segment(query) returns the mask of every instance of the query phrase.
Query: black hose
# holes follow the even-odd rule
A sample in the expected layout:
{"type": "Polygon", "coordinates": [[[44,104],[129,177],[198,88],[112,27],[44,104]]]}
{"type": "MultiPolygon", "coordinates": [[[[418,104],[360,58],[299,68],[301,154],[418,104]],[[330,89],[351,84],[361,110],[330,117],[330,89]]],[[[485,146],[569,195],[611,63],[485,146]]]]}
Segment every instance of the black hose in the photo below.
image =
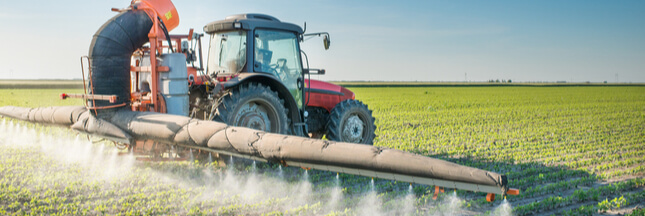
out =
{"type": "MultiPolygon", "coordinates": [[[[107,101],[95,100],[97,101],[88,100],[88,104],[95,107],[99,107],[125,103],[129,105],[125,106],[129,109],[130,89],[130,74],[131,56],[134,51],[142,46],[149,41],[148,34],[153,25],[152,21],[144,11],[136,10],[128,10],[120,13],[112,18],[102,25],[94,35],[89,50],[89,57],[91,64],[91,69],[92,73],[90,79],[93,86],[89,86],[90,93],[100,95],[115,95],[119,98],[114,104],[107,101]]],[[[96,113],[99,115],[112,113],[115,109],[99,109],[96,113]]]]}
{"type": "Polygon", "coordinates": [[[171,53],[174,53],[173,47],[171,42],[171,38],[170,37],[167,29],[164,23],[160,17],[157,17],[158,21],[160,22],[160,26],[162,30],[163,31],[168,43],[169,48],[171,53]]]}

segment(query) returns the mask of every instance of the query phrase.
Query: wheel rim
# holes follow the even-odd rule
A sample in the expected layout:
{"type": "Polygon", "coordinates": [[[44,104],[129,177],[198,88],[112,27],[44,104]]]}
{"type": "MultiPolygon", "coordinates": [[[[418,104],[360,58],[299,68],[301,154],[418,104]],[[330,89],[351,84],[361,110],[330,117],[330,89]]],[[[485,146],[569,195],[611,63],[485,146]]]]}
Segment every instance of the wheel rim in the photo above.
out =
{"type": "Polygon", "coordinates": [[[359,116],[355,114],[354,114],[347,118],[347,119],[343,125],[343,129],[341,134],[342,138],[343,141],[355,143],[361,143],[363,140],[365,128],[365,124],[359,116]]]}
{"type": "Polygon", "coordinates": [[[258,100],[256,101],[250,101],[241,105],[238,110],[236,117],[234,121],[236,126],[246,127],[258,130],[270,132],[276,132],[272,130],[276,130],[280,128],[276,119],[278,115],[276,110],[271,107],[267,102],[258,100]]]}

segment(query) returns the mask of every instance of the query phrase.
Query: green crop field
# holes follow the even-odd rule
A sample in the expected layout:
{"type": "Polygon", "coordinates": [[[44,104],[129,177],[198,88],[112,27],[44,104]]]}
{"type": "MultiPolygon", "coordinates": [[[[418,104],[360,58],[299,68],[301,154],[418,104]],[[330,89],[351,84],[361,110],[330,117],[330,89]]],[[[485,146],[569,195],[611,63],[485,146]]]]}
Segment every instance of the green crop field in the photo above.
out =
{"type": "MultiPolygon", "coordinates": [[[[545,215],[644,214],[645,196],[645,86],[599,86],[549,86],[363,87],[350,87],[357,97],[373,109],[377,127],[375,145],[399,149],[508,175],[510,187],[521,189],[520,196],[507,196],[507,204],[501,196],[493,203],[485,202],[485,194],[448,190],[435,201],[431,199],[434,187],[375,179],[333,173],[267,164],[232,161],[235,166],[221,167],[209,161],[187,162],[136,162],[131,155],[118,155],[115,147],[107,142],[93,143],[67,129],[42,126],[0,118],[0,215],[22,214],[51,215],[144,215],[148,214],[209,215],[403,215],[509,215],[509,205],[515,215],[545,215]]],[[[80,93],[79,89],[0,89],[0,106],[11,105],[29,107],[57,105],[83,105],[79,100],[58,100],[58,93],[80,93]]]]}
{"type": "MultiPolygon", "coordinates": [[[[566,210],[572,214],[590,211],[606,211],[612,209],[623,209],[644,204],[643,179],[645,175],[645,87],[463,87],[431,88],[402,87],[398,88],[352,88],[373,109],[378,122],[377,145],[389,147],[445,159],[466,165],[507,174],[511,186],[521,189],[521,196],[510,196],[509,200],[517,215],[544,214],[559,214],[566,210]],[[608,206],[604,200],[612,201],[618,198],[608,206]],[[620,197],[627,200],[621,203],[620,197]]],[[[487,206],[483,198],[473,199],[477,206],[487,206]]]]}

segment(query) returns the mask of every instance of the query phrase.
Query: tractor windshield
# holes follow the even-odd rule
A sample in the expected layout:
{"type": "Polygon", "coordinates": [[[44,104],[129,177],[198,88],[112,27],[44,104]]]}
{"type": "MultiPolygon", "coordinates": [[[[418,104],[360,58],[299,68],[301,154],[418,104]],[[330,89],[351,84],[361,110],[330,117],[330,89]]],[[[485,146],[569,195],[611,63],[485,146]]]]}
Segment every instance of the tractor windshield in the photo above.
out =
{"type": "Polygon", "coordinates": [[[208,71],[209,74],[218,73],[234,73],[241,72],[246,63],[246,31],[231,31],[229,32],[224,32],[212,34],[209,48],[208,71]]]}

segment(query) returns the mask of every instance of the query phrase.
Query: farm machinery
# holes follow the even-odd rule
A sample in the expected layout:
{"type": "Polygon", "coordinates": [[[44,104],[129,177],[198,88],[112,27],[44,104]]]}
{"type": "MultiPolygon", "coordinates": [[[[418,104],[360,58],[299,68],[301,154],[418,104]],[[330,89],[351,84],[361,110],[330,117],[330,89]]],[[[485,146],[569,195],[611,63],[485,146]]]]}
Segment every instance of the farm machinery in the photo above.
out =
{"type": "Polygon", "coordinates": [[[201,59],[201,35],[192,32],[187,35],[169,35],[170,39],[167,46],[159,44],[135,51],[131,88],[136,100],[132,105],[132,110],[164,112],[206,120],[213,120],[236,126],[246,127],[268,132],[321,138],[325,133],[329,140],[368,144],[372,144],[375,134],[374,118],[366,105],[356,100],[354,93],[345,88],[330,83],[305,78],[309,73],[324,74],[324,70],[306,68],[302,67],[300,44],[305,37],[325,34],[324,41],[325,48],[329,48],[329,38],[328,33],[305,34],[299,26],[282,22],[271,16],[260,14],[241,14],[207,24],[204,29],[210,36],[210,42],[207,69],[205,73],[201,59]],[[163,71],[154,72],[152,53],[163,53],[161,49],[185,55],[177,55],[177,61],[167,56],[169,69],[168,79],[163,71]],[[184,64],[184,59],[187,64],[186,69],[175,64],[184,64]],[[153,97],[139,97],[148,93],[153,97]],[[154,73],[160,74],[155,80],[154,73]],[[194,39],[193,46],[188,45],[194,39]]]}
{"type": "Polygon", "coordinates": [[[133,0],[127,9],[112,9],[119,14],[109,20],[96,32],[90,45],[89,56],[81,58],[86,94],[61,94],[61,98],[81,98],[86,100],[86,106],[37,108],[0,107],[0,115],[35,122],[67,126],[77,131],[110,140],[125,150],[157,160],[187,158],[191,152],[221,154],[290,166],[331,171],[435,186],[435,193],[440,192],[440,187],[485,192],[491,202],[496,194],[518,194],[517,190],[508,188],[506,176],[441,160],[401,151],[372,146],[376,128],[372,114],[366,105],[355,99],[355,94],[347,89],[330,83],[304,78],[312,74],[325,74],[325,70],[309,68],[307,56],[299,47],[306,37],[322,36],[324,48],[329,49],[330,39],[328,32],[306,33],[300,26],[283,22],[274,17],[261,14],[245,14],[230,16],[223,20],[209,23],[203,29],[210,37],[206,69],[202,60],[201,42],[203,35],[190,30],[187,35],[172,35],[168,33],[180,24],[178,13],[170,0],[133,0]]]}
{"type": "MultiPolygon", "coordinates": [[[[299,46],[306,37],[323,36],[325,49],[329,48],[330,41],[328,32],[306,34],[299,26],[283,22],[269,15],[257,14],[245,14],[230,16],[223,20],[208,23],[203,30],[211,36],[206,70],[202,60],[202,34],[194,33],[192,28],[187,35],[171,35],[167,33],[178,25],[178,16],[171,2],[153,1],[132,2],[131,8],[113,10],[118,12],[133,11],[143,11],[149,17],[153,13],[151,32],[133,39],[140,41],[148,41],[147,45],[123,50],[110,38],[118,38],[122,35],[137,35],[140,26],[128,26],[124,28],[109,27],[110,25],[121,26],[118,20],[109,21],[94,37],[91,53],[98,47],[104,47],[112,52],[132,53],[130,74],[122,73],[118,76],[102,75],[126,65],[115,65],[105,66],[102,61],[97,64],[97,55],[91,56],[92,62],[88,61],[90,76],[88,88],[89,92],[81,95],[63,94],[62,98],[75,97],[88,99],[89,106],[99,109],[119,105],[130,106],[132,111],[150,111],[180,115],[198,119],[222,122],[229,125],[246,127],[273,133],[320,138],[324,136],[329,140],[372,145],[376,128],[372,114],[366,105],[355,99],[355,94],[347,89],[330,83],[304,78],[311,74],[325,74],[325,69],[309,69],[307,58],[304,65],[301,56],[306,56],[299,46]],[[96,88],[96,82],[113,84],[107,88],[96,88]],[[120,94],[126,88],[129,83],[130,95],[120,94]],[[110,102],[104,100],[111,98],[118,100],[110,102]]],[[[159,158],[170,150],[152,142],[141,141],[127,146],[141,153],[147,153],[159,158]]],[[[188,154],[172,154],[181,157],[188,154]]]]}

